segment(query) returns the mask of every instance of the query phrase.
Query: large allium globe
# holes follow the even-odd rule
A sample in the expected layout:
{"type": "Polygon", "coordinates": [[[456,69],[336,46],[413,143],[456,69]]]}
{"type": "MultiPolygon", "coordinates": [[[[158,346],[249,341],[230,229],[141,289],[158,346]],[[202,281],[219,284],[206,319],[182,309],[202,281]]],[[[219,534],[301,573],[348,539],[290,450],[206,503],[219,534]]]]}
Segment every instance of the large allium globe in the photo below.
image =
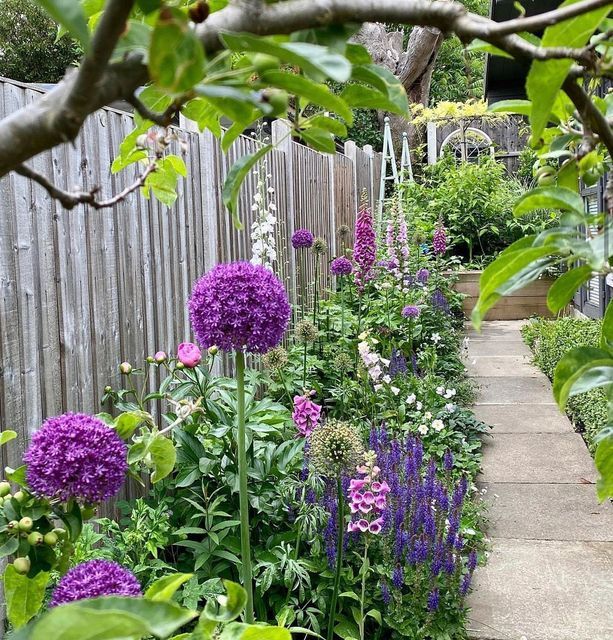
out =
{"type": "Polygon", "coordinates": [[[343,256],[335,258],[331,263],[330,268],[331,273],[336,276],[342,276],[351,274],[353,269],[353,265],[349,259],[343,256]]]}
{"type": "Polygon", "coordinates": [[[280,343],[289,321],[291,311],[286,292],[281,282],[273,272],[261,265],[254,265],[248,262],[235,262],[227,264],[219,264],[197,281],[188,304],[192,327],[201,346],[207,348],[215,345],[226,351],[245,351],[253,353],[266,353],[280,343]]]}
{"type": "Polygon", "coordinates": [[[132,573],[115,562],[101,559],[94,559],[75,566],[64,575],[53,592],[49,607],[53,607],[75,601],[105,596],[117,596],[138,597],[142,596],[140,584],[132,573]]]}
{"type": "Polygon", "coordinates": [[[359,288],[363,289],[366,282],[372,278],[372,269],[375,263],[376,257],[376,237],[371,210],[368,206],[363,206],[359,212],[356,224],[354,248],[353,253],[354,260],[357,266],[355,273],[355,281],[359,288]]]}
{"type": "Polygon", "coordinates": [[[126,445],[114,430],[95,417],[83,414],[66,413],[60,416],[49,418],[34,435],[30,445],[23,458],[27,466],[27,481],[33,493],[40,497],[65,501],[74,498],[81,502],[94,503],[100,502],[116,495],[122,486],[128,466],[126,445]]]}
{"type": "Polygon", "coordinates": [[[291,240],[292,246],[296,249],[305,248],[309,248],[313,246],[314,241],[314,237],[311,231],[307,229],[297,229],[293,234],[291,240]]]}

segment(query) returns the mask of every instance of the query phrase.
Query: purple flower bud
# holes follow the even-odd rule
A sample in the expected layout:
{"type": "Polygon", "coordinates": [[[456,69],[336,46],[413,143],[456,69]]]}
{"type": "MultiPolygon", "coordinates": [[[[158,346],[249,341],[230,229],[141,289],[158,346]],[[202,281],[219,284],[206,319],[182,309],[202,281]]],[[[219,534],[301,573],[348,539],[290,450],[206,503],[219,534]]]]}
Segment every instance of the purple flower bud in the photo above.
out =
{"type": "Polygon", "coordinates": [[[381,583],[381,593],[382,599],[385,605],[389,605],[391,601],[391,594],[387,582],[383,581],[381,583]]]}
{"type": "Polygon", "coordinates": [[[395,589],[398,590],[402,589],[404,582],[404,576],[402,566],[399,564],[395,566],[392,577],[392,584],[395,589]]]}
{"type": "Polygon", "coordinates": [[[429,612],[433,612],[439,609],[439,602],[440,598],[438,589],[434,589],[429,593],[427,607],[429,612]]]}
{"type": "Polygon", "coordinates": [[[443,462],[443,466],[444,470],[448,472],[452,471],[454,463],[454,459],[453,454],[450,449],[447,449],[444,455],[443,462]]]}

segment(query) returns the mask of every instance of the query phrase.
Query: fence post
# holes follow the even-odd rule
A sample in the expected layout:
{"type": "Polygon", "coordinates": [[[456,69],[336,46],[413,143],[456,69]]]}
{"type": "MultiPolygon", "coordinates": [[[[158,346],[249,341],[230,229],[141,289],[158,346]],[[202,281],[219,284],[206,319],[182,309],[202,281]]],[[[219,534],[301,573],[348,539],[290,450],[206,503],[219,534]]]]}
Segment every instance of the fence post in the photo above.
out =
{"type": "MultiPolygon", "coordinates": [[[[286,215],[287,235],[290,240],[295,230],[295,223],[296,213],[295,209],[294,186],[295,180],[299,180],[300,176],[294,175],[293,164],[293,143],[291,133],[291,125],[285,120],[278,119],[273,121],[272,126],[272,144],[280,151],[284,153],[285,163],[284,161],[286,197],[286,215]]],[[[296,271],[296,252],[292,250],[291,243],[288,247],[288,253],[290,280],[292,292],[291,300],[297,301],[296,271]]]]}
{"type": "Polygon", "coordinates": [[[427,151],[428,165],[436,164],[438,158],[437,147],[437,126],[435,122],[429,121],[427,124],[427,151]]]}
{"type": "MultiPolygon", "coordinates": [[[[374,151],[372,145],[364,145],[363,150],[369,159],[369,193],[367,194],[369,199],[371,209],[374,209],[375,203],[374,197],[375,191],[375,182],[374,159],[374,151]]],[[[358,203],[358,207],[355,209],[359,208],[361,194],[357,194],[356,203],[358,203]]]]}
{"type": "Polygon", "coordinates": [[[357,182],[357,146],[355,142],[351,140],[345,141],[344,150],[345,155],[352,161],[353,189],[355,196],[355,203],[359,202],[359,198],[357,182]]]}
{"type": "Polygon", "coordinates": [[[331,217],[330,226],[331,235],[329,240],[330,244],[329,253],[331,255],[336,255],[336,234],[337,230],[336,225],[336,187],[335,164],[335,154],[328,155],[329,177],[329,193],[331,217]]]}

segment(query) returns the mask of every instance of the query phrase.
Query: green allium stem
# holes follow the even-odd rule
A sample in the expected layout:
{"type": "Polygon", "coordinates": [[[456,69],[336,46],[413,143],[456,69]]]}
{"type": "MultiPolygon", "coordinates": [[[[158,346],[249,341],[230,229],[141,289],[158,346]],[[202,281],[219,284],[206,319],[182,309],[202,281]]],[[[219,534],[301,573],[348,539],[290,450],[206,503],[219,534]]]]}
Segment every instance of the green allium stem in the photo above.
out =
{"type": "Polygon", "coordinates": [[[345,299],[344,276],[340,276],[340,281],[341,303],[341,337],[344,338],[345,336],[345,313],[344,315],[345,299]]]}
{"type": "Polygon", "coordinates": [[[238,455],[239,489],[241,554],[243,586],[247,595],[247,599],[245,611],[245,622],[251,625],[254,621],[252,576],[250,542],[249,509],[247,471],[245,408],[245,357],[242,351],[236,351],[236,363],[238,430],[237,445],[238,455]]]}
{"type": "Polygon", "coordinates": [[[314,285],[313,316],[313,324],[317,326],[317,320],[318,298],[318,289],[319,263],[320,259],[318,255],[315,255],[315,266],[314,281],[314,285]]]}
{"type": "Polygon", "coordinates": [[[336,565],[332,596],[330,604],[330,609],[327,634],[327,640],[333,640],[338,596],[340,585],[341,572],[343,556],[344,536],[344,500],[341,475],[337,479],[337,500],[338,504],[337,509],[337,542],[336,565]]]}
{"type": "Polygon", "coordinates": [[[303,387],[306,391],[306,385],[307,363],[307,356],[308,344],[305,340],[304,346],[303,357],[303,387]]]}

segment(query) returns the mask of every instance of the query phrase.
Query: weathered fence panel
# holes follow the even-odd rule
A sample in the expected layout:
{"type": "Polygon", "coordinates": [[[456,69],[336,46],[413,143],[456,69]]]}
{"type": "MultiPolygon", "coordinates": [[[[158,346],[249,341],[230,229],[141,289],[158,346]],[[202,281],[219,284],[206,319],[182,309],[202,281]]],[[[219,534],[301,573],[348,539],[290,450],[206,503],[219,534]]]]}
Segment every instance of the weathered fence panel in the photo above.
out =
{"type": "MultiPolygon", "coordinates": [[[[124,360],[138,363],[159,349],[175,353],[177,344],[192,337],[185,305],[195,279],[215,263],[251,257],[252,204],[256,183],[251,175],[240,193],[240,211],[245,230],[237,231],[221,201],[220,187],[233,161],[255,149],[258,142],[244,136],[237,140],[227,155],[222,154],[218,141],[208,132],[202,134],[181,128],[189,177],[179,184],[177,201],[170,209],[135,192],[111,210],[97,211],[80,207],[65,212],[41,187],[13,173],[0,181],[0,429],[16,429],[19,441],[3,448],[1,464],[17,466],[30,436],[46,417],[66,411],[99,412],[104,385],[120,385],[117,364],[124,360]]],[[[298,301],[294,275],[295,257],[290,240],[294,228],[307,227],[326,240],[331,252],[321,262],[320,278],[322,287],[329,284],[327,261],[352,243],[341,246],[335,233],[340,224],[352,225],[362,189],[373,206],[378,192],[378,159],[371,149],[355,149],[354,156],[325,156],[287,139],[266,160],[277,204],[277,270],[294,302],[298,301]]],[[[32,166],[63,189],[100,187],[105,196],[119,191],[136,179],[136,168],[111,176],[110,165],[120,141],[134,126],[130,113],[105,108],[89,118],[74,145],[64,145],[31,160],[32,166]]],[[[16,82],[0,80],[0,118],[39,98],[42,91],[16,82]]],[[[307,272],[313,277],[311,260],[307,272]]]]}

